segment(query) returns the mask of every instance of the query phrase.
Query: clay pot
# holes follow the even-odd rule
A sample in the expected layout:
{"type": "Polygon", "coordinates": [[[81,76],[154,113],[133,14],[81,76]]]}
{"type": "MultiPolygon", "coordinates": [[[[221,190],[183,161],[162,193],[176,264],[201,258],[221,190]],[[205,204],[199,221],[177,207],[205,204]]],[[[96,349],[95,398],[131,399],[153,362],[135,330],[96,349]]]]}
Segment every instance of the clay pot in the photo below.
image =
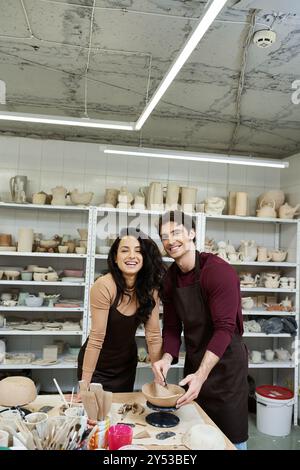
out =
{"type": "Polygon", "coordinates": [[[213,215],[211,216],[217,215],[221,215],[226,203],[224,199],[217,197],[211,197],[206,199],[205,200],[205,213],[208,215],[213,215]]]}
{"type": "Polygon", "coordinates": [[[258,247],[258,251],[257,260],[259,262],[267,262],[271,260],[271,257],[269,253],[268,255],[268,251],[266,247],[258,247]]]}
{"type": "Polygon", "coordinates": [[[294,216],[299,214],[299,212],[297,212],[300,207],[300,204],[298,204],[294,207],[290,206],[288,203],[286,203],[280,207],[279,210],[279,218],[286,219],[292,219],[294,216]]]}
{"type": "Polygon", "coordinates": [[[40,205],[44,205],[46,202],[46,194],[42,192],[38,193],[34,193],[32,197],[32,203],[35,204],[40,205]]]}
{"type": "Polygon", "coordinates": [[[274,209],[277,210],[284,204],[285,199],[285,195],[283,191],[279,190],[271,190],[260,195],[258,199],[258,202],[257,207],[260,208],[261,206],[262,201],[264,201],[264,204],[272,204],[272,206],[274,202],[275,205],[274,209]]]}
{"type": "Polygon", "coordinates": [[[70,197],[72,204],[77,205],[87,205],[91,202],[94,195],[94,193],[92,192],[87,192],[81,193],[76,189],[75,189],[70,193],[70,197]]]}
{"type": "Polygon", "coordinates": [[[276,204],[274,200],[267,202],[267,200],[262,199],[260,203],[260,208],[256,211],[257,213],[257,217],[268,218],[276,218],[277,216],[276,209],[275,211],[276,204]]]}
{"type": "Polygon", "coordinates": [[[70,241],[65,242],[65,246],[69,247],[68,248],[68,253],[74,253],[76,245],[75,242],[70,240],[70,241]]]}
{"type": "Polygon", "coordinates": [[[116,207],[118,200],[118,198],[119,190],[111,188],[107,188],[105,192],[105,204],[114,207],[116,207]]]}
{"type": "Polygon", "coordinates": [[[61,186],[55,186],[57,187],[53,188],[52,189],[53,196],[51,201],[51,205],[66,205],[66,200],[67,190],[65,187],[61,186]]]}
{"type": "Polygon", "coordinates": [[[269,256],[271,256],[272,261],[277,262],[281,262],[285,261],[285,260],[287,256],[287,251],[281,250],[273,250],[269,252],[269,256]]]}

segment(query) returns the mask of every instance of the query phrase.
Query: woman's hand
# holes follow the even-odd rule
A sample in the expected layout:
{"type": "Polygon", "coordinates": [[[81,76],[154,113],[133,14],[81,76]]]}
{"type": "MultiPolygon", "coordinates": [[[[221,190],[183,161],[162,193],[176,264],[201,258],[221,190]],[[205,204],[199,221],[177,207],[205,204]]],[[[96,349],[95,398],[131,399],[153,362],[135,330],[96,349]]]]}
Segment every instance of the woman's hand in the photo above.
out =
{"type": "Polygon", "coordinates": [[[203,378],[196,374],[191,374],[189,375],[188,375],[182,380],[179,383],[180,386],[188,385],[188,389],[186,393],[181,397],[177,400],[176,407],[178,408],[191,402],[197,398],[204,382],[203,378]]]}
{"type": "Polygon", "coordinates": [[[171,365],[172,361],[172,357],[169,353],[165,353],[162,358],[158,361],[154,362],[152,365],[152,369],[154,376],[154,381],[159,384],[163,386],[165,385],[165,379],[167,375],[167,373],[171,365]]]}

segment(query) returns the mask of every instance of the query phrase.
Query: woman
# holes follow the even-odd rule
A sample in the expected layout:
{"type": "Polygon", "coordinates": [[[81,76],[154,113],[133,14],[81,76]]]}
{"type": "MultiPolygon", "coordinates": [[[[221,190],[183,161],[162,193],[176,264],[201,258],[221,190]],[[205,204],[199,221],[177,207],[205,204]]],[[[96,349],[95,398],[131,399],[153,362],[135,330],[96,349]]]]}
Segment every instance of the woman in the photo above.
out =
{"type": "Polygon", "coordinates": [[[103,385],[104,390],[115,392],[133,392],[137,362],[137,348],[135,338],[137,327],[143,322],[145,326],[145,336],[151,363],[153,363],[161,358],[162,341],[159,323],[159,296],[162,285],[162,279],[165,271],[163,265],[161,255],[157,246],[148,236],[136,229],[124,229],[112,245],[108,257],[109,273],[99,278],[91,288],[90,299],[92,322],[89,338],[81,348],[78,359],[78,379],[89,382],[97,382],[103,385]]]}

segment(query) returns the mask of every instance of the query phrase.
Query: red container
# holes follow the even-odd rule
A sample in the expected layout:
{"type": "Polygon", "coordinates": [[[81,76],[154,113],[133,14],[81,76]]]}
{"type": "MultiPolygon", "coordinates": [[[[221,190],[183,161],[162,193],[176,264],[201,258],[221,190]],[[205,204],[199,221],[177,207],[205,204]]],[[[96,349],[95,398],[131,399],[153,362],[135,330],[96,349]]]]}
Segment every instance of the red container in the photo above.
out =
{"type": "Polygon", "coordinates": [[[118,425],[110,426],[110,427],[108,431],[108,446],[109,450],[117,450],[121,447],[127,445],[132,444],[133,430],[130,426],[125,425],[121,424],[116,424],[118,425]]]}

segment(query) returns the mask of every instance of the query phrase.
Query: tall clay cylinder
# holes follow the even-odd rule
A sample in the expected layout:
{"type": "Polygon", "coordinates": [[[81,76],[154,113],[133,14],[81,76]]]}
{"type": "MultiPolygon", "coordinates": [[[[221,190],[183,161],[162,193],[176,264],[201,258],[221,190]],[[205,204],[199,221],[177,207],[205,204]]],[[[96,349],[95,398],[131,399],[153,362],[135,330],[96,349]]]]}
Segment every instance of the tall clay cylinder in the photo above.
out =
{"type": "Polygon", "coordinates": [[[18,247],[17,251],[20,252],[32,252],[33,243],[34,239],[34,234],[33,229],[27,228],[20,228],[18,232],[18,247]]]}
{"type": "Polygon", "coordinates": [[[246,192],[238,192],[237,191],[236,196],[235,215],[240,216],[247,216],[248,210],[248,193],[246,192]]]}
{"type": "Polygon", "coordinates": [[[235,214],[236,202],[236,194],[238,193],[230,191],[232,192],[229,192],[228,203],[228,214],[231,215],[237,215],[235,214]]]}
{"type": "Polygon", "coordinates": [[[181,207],[183,211],[190,212],[194,212],[197,198],[197,188],[189,187],[181,187],[181,207]]]}

